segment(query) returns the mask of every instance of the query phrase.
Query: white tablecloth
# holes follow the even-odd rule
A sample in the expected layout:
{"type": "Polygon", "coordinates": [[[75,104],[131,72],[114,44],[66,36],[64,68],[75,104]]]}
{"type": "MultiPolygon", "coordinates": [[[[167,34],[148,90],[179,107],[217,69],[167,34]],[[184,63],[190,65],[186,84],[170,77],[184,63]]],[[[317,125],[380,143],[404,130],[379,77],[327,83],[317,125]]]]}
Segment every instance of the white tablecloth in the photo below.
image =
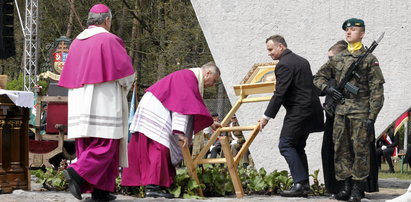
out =
{"type": "Polygon", "coordinates": [[[6,94],[15,105],[17,106],[29,108],[32,108],[34,103],[34,96],[33,92],[25,91],[12,91],[1,89],[0,90],[0,95],[6,94]]]}

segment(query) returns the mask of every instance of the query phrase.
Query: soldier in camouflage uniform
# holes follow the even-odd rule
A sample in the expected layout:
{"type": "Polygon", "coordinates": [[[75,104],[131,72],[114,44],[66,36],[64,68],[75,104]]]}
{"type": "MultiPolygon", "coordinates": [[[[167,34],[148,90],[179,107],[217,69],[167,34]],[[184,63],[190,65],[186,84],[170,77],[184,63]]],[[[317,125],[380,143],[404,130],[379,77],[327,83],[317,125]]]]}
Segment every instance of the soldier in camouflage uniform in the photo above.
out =
{"type": "Polygon", "coordinates": [[[323,92],[337,99],[343,97],[345,102],[337,104],[335,111],[335,116],[333,132],[333,139],[335,152],[334,159],[336,179],[344,182],[343,190],[338,193],[335,197],[339,200],[360,201],[362,197],[363,185],[363,181],[368,177],[370,166],[370,148],[367,146],[375,137],[369,132],[374,129],[374,123],[381,108],[382,108],[384,99],[383,90],[384,79],[377,59],[373,54],[368,55],[357,72],[358,75],[348,81],[360,89],[357,95],[352,94],[345,89],[343,92],[339,92],[333,87],[327,84],[328,80],[334,78],[337,82],[341,81],[349,67],[359,56],[365,52],[365,49],[361,42],[365,32],[365,25],[363,20],[353,18],[345,21],[342,27],[346,34],[346,39],[348,43],[348,48],[333,57],[321,67],[314,77],[314,84],[323,92]]]}

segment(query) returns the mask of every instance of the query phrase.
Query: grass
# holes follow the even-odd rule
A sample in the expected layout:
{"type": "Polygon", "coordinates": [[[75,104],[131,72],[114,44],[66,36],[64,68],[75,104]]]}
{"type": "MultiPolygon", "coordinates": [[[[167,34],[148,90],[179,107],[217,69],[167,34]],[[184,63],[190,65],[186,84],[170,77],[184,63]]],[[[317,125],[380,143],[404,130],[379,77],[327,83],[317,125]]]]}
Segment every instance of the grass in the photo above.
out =
{"type": "Polygon", "coordinates": [[[401,169],[401,163],[398,159],[395,163],[394,161],[394,167],[395,173],[387,173],[387,172],[389,168],[388,164],[384,163],[382,163],[381,168],[382,169],[378,176],[380,178],[395,178],[403,180],[411,180],[411,169],[408,164],[404,164],[403,167],[403,173],[400,173],[401,169]]]}

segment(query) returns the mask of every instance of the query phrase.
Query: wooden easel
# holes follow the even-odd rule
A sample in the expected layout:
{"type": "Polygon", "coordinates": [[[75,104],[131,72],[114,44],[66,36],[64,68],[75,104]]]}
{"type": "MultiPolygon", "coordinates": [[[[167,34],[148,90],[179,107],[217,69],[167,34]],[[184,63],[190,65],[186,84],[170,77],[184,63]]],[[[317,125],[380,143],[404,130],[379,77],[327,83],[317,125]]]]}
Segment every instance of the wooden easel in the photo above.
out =
{"type": "MultiPolygon", "coordinates": [[[[200,182],[196,172],[197,165],[202,164],[215,164],[226,163],[230,174],[237,198],[243,198],[244,193],[238,172],[237,167],[241,159],[246,152],[260,130],[259,122],[256,125],[228,127],[229,121],[238,110],[243,103],[252,103],[269,101],[272,96],[246,98],[250,95],[269,93],[275,92],[275,76],[273,81],[265,82],[261,82],[268,73],[273,73],[273,71],[277,62],[272,62],[268,63],[255,64],[240,85],[235,85],[234,88],[235,93],[239,98],[225,117],[221,123],[222,127],[217,129],[212,135],[207,143],[195,159],[192,159],[188,146],[182,148],[183,156],[190,176],[200,185],[200,182]],[[209,149],[219,136],[221,132],[230,132],[232,131],[252,131],[250,136],[246,141],[236,156],[232,156],[230,145],[226,136],[220,138],[221,146],[224,153],[224,158],[205,159],[204,157],[209,149]]],[[[200,196],[203,196],[203,192],[200,188],[198,192],[200,196]]]]}

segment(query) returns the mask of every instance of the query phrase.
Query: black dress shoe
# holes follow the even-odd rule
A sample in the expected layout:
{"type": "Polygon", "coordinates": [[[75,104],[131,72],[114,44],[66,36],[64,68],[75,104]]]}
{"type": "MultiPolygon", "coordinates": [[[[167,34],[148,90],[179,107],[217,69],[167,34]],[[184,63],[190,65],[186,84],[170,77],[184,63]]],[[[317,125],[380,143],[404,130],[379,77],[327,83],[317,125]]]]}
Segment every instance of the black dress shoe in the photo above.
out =
{"type": "Polygon", "coordinates": [[[63,171],[63,174],[66,180],[69,184],[69,189],[72,195],[79,200],[82,200],[81,191],[80,189],[81,185],[86,181],[82,178],[81,178],[73,168],[70,167],[63,171]]]}
{"type": "Polygon", "coordinates": [[[309,183],[309,181],[307,180],[303,182],[302,182],[304,194],[311,194],[311,189],[309,183]]]}
{"type": "Polygon", "coordinates": [[[395,172],[394,168],[389,168],[388,173],[395,173],[395,172]]]}
{"type": "Polygon", "coordinates": [[[110,201],[116,200],[117,196],[116,196],[113,194],[109,193],[106,197],[107,200],[110,201]]]}
{"type": "Polygon", "coordinates": [[[109,192],[109,191],[102,190],[94,188],[93,192],[92,193],[92,197],[93,201],[112,201],[116,199],[117,197],[109,192]]]}
{"type": "Polygon", "coordinates": [[[303,184],[301,183],[295,183],[291,189],[289,190],[284,191],[280,193],[281,196],[286,197],[307,197],[307,193],[306,192],[303,184]]]}
{"type": "Polygon", "coordinates": [[[88,202],[101,202],[114,201],[117,197],[115,195],[109,194],[109,196],[110,198],[103,199],[89,198],[84,201],[88,202]]]}
{"type": "Polygon", "coordinates": [[[167,193],[166,193],[162,191],[146,191],[145,193],[145,197],[152,197],[156,198],[161,197],[170,199],[175,197],[174,196],[174,195],[167,193]]]}
{"type": "Polygon", "coordinates": [[[152,197],[156,198],[160,197],[167,198],[174,198],[174,195],[169,193],[165,193],[167,192],[159,186],[157,185],[147,185],[145,188],[145,197],[152,197]]]}

